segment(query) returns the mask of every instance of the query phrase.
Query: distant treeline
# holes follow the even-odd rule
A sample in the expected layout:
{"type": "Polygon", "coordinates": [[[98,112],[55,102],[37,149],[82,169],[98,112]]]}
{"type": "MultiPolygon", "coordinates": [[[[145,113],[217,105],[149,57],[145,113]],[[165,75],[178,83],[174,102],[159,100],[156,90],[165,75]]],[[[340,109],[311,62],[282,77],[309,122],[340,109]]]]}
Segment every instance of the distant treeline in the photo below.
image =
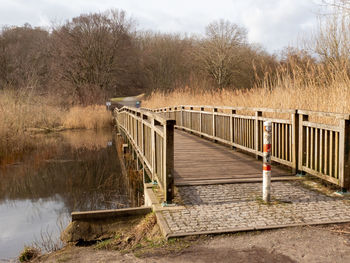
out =
{"type": "MultiPolygon", "coordinates": [[[[287,66],[291,59],[302,67],[308,67],[317,61],[312,55],[287,48],[278,59],[259,46],[248,43],[246,29],[224,20],[215,21],[207,25],[204,36],[189,36],[181,34],[173,34],[137,31],[134,22],[123,11],[111,10],[103,13],[84,14],[74,18],[61,25],[56,25],[49,29],[34,28],[27,24],[21,27],[3,27],[0,33],[0,89],[31,89],[40,94],[49,94],[66,104],[82,104],[101,103],[110,97],[134,95],[144,92],[159,91],[172,91],[177,88],[193,87],[205,90],[214,89],[248,89],[267,76],[272,79],[282,65],[287,66]]],[[[318,57],[327,59],[328,50],[321,50],[318,57]]]]}
{"type": "Polygon", "coordinates": [[[54,26],[50,29],[34,28],[27,24],[21,27],[3,27],[0,33],[0,89],[7,88],[16,89],[31,88],[41,93],[50,93],[65,98],[67,102],[87,104],[99,102],[113,96],[133,95],[154,90],[171,90],[175,88],[194,85],[215,88],[233,87],[238,88],[249,88],[256,79],[275,67],[276,59],[261,48],[248,43],[246,30],[234,24],[224,21],[213,22],[207,27],[205,37],[139,31],[135,30],[135,22],[127,17],[124,11],[111,10],[103,13],[84,14],[74,18],[61,25],[54,26]]]}

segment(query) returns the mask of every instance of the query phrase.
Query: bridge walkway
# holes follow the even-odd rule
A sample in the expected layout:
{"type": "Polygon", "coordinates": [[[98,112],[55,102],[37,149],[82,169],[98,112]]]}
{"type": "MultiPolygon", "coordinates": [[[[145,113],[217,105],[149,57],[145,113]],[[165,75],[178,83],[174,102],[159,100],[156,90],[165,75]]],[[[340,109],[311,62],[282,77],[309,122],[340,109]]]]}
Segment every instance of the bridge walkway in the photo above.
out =
{"type": "MultiPolygon", "coordinates": [[[[175,186],[195,185],[235,183],[257,182],[262,181],[262,161],[257,159],[253,156],[245,154],[226,146],[213,142],[181,130],[176,129],[174,137],[174,156],[175,186]]],[[[296,179],[296,177],[291,175],[291,170],[280,166],[273,165],[272,170],[272,181],[276,181],[296,179]]]]}

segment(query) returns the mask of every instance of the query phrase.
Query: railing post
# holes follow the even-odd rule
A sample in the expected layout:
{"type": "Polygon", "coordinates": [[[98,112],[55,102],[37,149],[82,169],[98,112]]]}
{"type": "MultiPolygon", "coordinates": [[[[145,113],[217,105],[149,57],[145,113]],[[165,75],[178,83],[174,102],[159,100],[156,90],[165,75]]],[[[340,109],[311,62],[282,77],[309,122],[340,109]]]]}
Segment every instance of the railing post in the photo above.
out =
{"type": "MultiPolygon", "coordinates": [[[[204,107],[202,107],[200,108],[199,119],[199,132],[202,133],[202,112],[204,111],[204,107]]],[[[202,137],[202,134],[199,135],[202,137]]]]}
{"type": "Polygon", "coordinates": [[[212,134],[214,138],[215,141],[216,131],[216,116],[217,108],[213,108],[213,113],[212,111],[213,116],[212,129],[212,134]]]}
{"type": "Polygon", "coordinates": [[[156,156],[155,155],[155,121],[153,117],[151,120],[151,158],[152,172],[151,170],[152,176],[152,181],[154,181],[155,167],[156,156]]]}
{"type": "Polygon", "coordinates": [[[184,127],[183,118],[183,110],[186,108],[183,106],[181,106],[181,112],[180,110],[181,115],[180,113],[181,119],[181,127],[184,127]]]}
{"type": "MultiPolygon", "coordinates": [[[[144,123],[143,125],[144,120],[144,116],[141,112],[140,115],[140,117],[141,121],[140,119],[141,131],[141,150],[142,156],[145,156],[145,152],[144,149],[145,145],[144,134],[144,123]]],[[[145,165],[144,158],[141,158],[143,159],[139,161],[142,161],[142,169],[143,183],[147,182],[146,181],[145,174],[145,165]]]]}
{"type": "Polygon", "coordinates": [[[193,114],[192,110],[193,112],[193,107],[190,107],[190,127],[187,128],[190,128],[192,131],[193,123],[192,125],[193,118],[193,114]]]}
{"type": "MultiPolygon", "coordinates": [[[[255,147],[254,147],[256,152],[260,151],[259,150],[259,119],[257,118],[262,117],[262,112],[260,111],[256,111],[255,114],[255,124],[254,137],[254,141],[255,147]]],[[[259,155],[257,153],[256,155],[256,159],[259,159],[259,155]]]]}
{"type": "Polygon", "coordinates": [[[303,163],[304,149],[305,151],[304,146],[306,143],[306,138],[303,131],[303,123],[304,121],[308,121],[308,115],[300,114],[299,115],[299,145],[298,158],[297,156],[298,162],[298,173],[303,173],[303,163]]]}
{"type": "Polygon", "coordinates": [[[339,144],[339,182],[341,187],[349,190],[350,186],[350,121],[345,119],[340,120],[341,124],[340,123],[341,128],[339,144]]]}
{"type": "Polygon", "coordinates": [[[178,108],[176,107],[174,107],[173,112],[173,114],[174,118],[172,118],[176,120],[176,124],[178,124],[177,117],[177,112],[178,108]]]}
{"type": "MultiPolygon", "coordinates": [[[[234,119],[233,115],[236,114],[236,110],[232,110],[231,112],[230,121],[230,140],[233,145],[234,141],[234,135],[235,137],[234,130],[234,119]]],[[[235,149],[235,148],[232,144],[232,148],[235,149]]]]}
{"type": "Polygon", "coordinates": [[[144,132],[144,116],[141,112],[140,119],[141,117],[141,123],[140,121],[141,127],[141,150],[143,155],[145,154],[144,147],[145,147],[144,132]]]}
{"type": "Polygon", "coordinates": [[[299,157],[298,153],[299,137],[299,115],[297,111],[294,114],[293,112],[291,116],[292,118],[292,146],[291,144],[292,150],[292,154],[291,158],[292,164],[292,173],[297,174],[299,170],[299,163],[298,161],[299,157]]]}
{"type": "Polygon", "coordinates": [[[136,113],[135,123],[135,127],[136,125],[135,130],[135,142],[138,147],[140,147],[139,142],[139,121],[137,117],[138,117],[136,113]]]}
{"type": "Polygon", "coordinates": [[[165,178],[163,179],[165,184],[164,191],[164,195],[165,200],[168,204],[171,203],[174,196],[174,129],[175,121],[173,120],[167,120],[165,125],[164,126],[164,148],[163,152],[164,156],[164,173],[163,173],[165,178]]]}

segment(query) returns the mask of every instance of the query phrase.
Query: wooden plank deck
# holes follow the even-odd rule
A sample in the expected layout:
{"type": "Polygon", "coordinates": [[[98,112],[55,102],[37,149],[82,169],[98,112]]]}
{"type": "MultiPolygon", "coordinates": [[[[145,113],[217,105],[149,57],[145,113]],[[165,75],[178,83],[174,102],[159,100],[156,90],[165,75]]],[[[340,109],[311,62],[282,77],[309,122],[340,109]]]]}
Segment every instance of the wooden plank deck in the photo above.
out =
{"type": "MultiPolygon", "coordinates": [[[[254,157],[232,150],[228,147],[215,143],[180,130],[175,130],[174,147],[174,153],[175,185],[189,185],[212,184],[242,182],[255,182],[262,181],[262,161],[258,161],[254,157]]],[[[291,171],[280,167],[272,166],[272,180],[289,180],[297,178],[291,175],[291,171]]]]}

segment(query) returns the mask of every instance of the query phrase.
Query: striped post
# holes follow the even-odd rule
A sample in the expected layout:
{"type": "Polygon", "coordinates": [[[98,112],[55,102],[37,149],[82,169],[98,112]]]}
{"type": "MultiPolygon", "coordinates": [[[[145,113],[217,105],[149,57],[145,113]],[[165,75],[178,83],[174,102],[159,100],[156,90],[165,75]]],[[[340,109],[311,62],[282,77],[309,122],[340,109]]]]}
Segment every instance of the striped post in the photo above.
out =
{"type": "Polygon", "coordinates": [[[271,177],[271,122],[265,120],[264,125],[263,152],[263,200],[266,202],[270,202],[271,177]]]}

